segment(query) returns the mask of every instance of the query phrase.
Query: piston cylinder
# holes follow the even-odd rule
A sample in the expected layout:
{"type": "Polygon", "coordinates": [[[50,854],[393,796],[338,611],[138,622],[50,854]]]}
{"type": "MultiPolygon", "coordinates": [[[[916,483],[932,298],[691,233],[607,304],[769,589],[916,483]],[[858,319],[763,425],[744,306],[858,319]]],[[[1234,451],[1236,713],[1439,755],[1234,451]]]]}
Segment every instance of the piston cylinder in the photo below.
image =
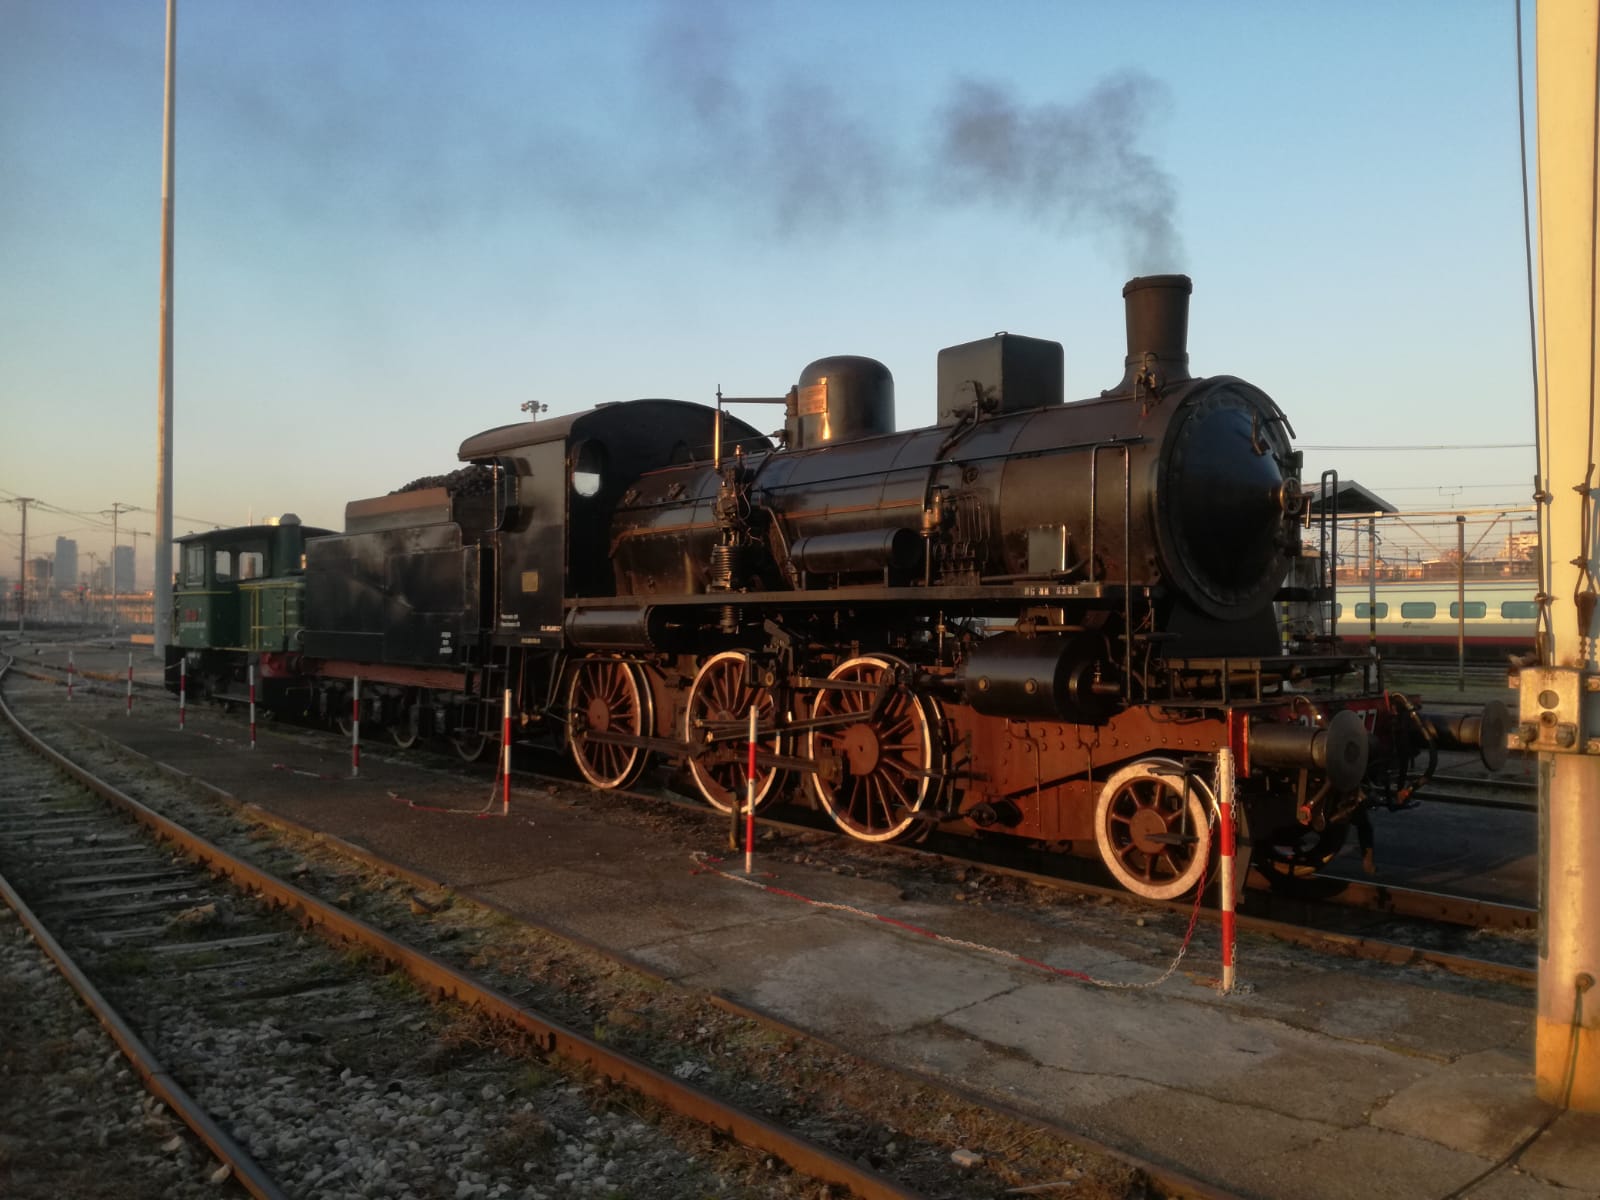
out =
{"type": "Polygon", "coordinates": [[[621,651],[642,651],[660,648],[661,622],[652,609],[647,608],[608,608],[574,609],[567,614],[564,624],[564,634],[570,646],[583,649],[621,651]]]}
{"type": "Polygon", "coordinates": [[[1024,720],[1059,720],[1099,725],[1107,719],[1116,688],[1095,683],[1097,640],[1083,637],[1002,634],[983,640],[971,649],[959,678],[964,700],[981,714],[1024,720]]]}
{"type": "Polygon", "coordinates": [[[1324,770],[1333,785],[1340,793],[1350,792],[1360,784],[1365,775],[1369,754],[1369,736],[1361,717],[1349,710],[1341,710],[1323,727],[1251,721],[1248,727],[1248,760],[1252,767],[1324,770]]]}

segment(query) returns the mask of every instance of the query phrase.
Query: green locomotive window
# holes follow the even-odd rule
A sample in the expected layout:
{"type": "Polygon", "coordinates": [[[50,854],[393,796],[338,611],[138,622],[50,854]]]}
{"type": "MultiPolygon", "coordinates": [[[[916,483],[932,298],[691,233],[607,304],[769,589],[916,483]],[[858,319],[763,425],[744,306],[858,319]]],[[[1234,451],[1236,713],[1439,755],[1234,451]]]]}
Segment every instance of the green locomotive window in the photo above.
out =
{"type": "Polygon", "coordinates": [[[239,578],[243,580],[255,579],[264,575],[264,555],[259,552],[240,552],[238,556],[238,564],[239,578]]]}
{"type": "Polygon", "coordinates": [[[1385,619],[1388,615],[1389,606],[1388,602],[1377,602],[1375,606],[1367,602],[1357,602],[1355,609],[1356,618],[1365,620],[1374,619],[1385,619]]]}
{"type": "Polygon", "coordinates": [[[203,546],[193,545],[185,547],[184,558],[184,581],[186,586],[199,587],[204,585],[206,551],[203,546]]]}
{"type": "MultiPolygon", "coordinates": [[[[1469,620],[1485,618],[1487,611],[1487,603],[1480,601],[1466,601],[1465,606],[1465,619],[1469,620]]],[[[1451,602],[1449,606],[1449,616],[1453,619],[1461,619],[1461,606],[1459,602],[1451,602]]]]}
{"type": "Polygon", "coordinates": [[[1505,601],[1500,605],[1500,617],[1505,620],[1535,620],[1537,616],[1537,601],[1505,601]]]}
{"type": "Polygon", "coordinates": [[[214,558],[214,581],[228,581],[233,578],[232,553],[227,550],[216,550],[214,558]]]}
{"type": "Polygon", "coordinates": [[[1435,617],[1437,612],[1437,605],[1433,602],[1406,602],[1401,604],[1401,618],[1406,619],[1431,619],[1435,617]]]}

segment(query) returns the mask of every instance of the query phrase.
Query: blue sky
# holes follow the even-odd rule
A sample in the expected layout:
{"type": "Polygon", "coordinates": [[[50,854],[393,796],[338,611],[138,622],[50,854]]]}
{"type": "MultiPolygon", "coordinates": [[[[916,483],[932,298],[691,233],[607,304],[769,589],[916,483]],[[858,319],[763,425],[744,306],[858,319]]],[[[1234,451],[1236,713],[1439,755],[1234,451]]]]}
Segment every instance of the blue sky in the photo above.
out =
{"type": "MultiPolygon", "coordinates": [[[[837,352],[879,357],[895,374],[900,428],[931,422],[937,349],[1004,329],[1064,342],[1069,399],[1098,393],[1122,375],[1121,283],[1132,274],[1178,270],[1195,277],[1189,348],[1195,373],[1243,375],[1275,395],[1306,446],[1528,444],[1532,435],[1511,0],[1364,3],[770,2],[186,0],[178,29],[175,530],[296,510],[307,522],[339,527],[343,504],[452,467],[459,442],[539,401],[558,413],[637,396],[781,395],[809,360],[837,352]]],[[[0,500],[22,494],[93,515],[117,502],[155,508],[163,0],[0,0],[0,500]]],[[[1308,449],[1308,476],[1330,466],[1410,508],[1524,503],[1531,489],[1532,449],[1424,452],[1308,449]]],[[[102,520],[33,510],[29,550],[63,533],[104,554],[102,520]]],[[[0,575],[15,576],[18,510],[0,504],[0,575]]],[[[152,530],[153,512],[133,512],[123,526],[152,530]]],[[[148,583],[149,538],[139,539],[140,582],[148,583]]]]}

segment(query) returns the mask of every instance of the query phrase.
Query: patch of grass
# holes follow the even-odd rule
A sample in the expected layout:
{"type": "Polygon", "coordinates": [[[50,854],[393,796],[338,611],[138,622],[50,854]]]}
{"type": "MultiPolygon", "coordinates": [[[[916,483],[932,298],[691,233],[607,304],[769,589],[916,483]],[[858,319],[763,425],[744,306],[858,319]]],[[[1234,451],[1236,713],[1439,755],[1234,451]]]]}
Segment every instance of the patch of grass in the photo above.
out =
{"type": "Polygon", "coordinates": [[[502,1168],[513,1168],[526,1160],[543,1157],[551,1152],[557,1143],[554,1128],[539,1114],[525,1111],[512,1113],[485,1140],[484,1151],[489,1161],[502,1168]]]}
{"type": "Polygon", "coordinates": [[[125,978],[145,975],[151,970],[152,958],[148,952],[140,949],[126,948],[110,952],[100,960],[97,970],[106,975],[125,978]]]}

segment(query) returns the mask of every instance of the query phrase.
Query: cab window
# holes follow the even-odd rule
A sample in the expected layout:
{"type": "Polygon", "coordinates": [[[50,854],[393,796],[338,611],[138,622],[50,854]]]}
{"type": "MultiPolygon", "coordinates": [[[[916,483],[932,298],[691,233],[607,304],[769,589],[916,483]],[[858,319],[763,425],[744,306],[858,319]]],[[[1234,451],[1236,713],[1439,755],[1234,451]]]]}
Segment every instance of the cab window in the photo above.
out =
{"type": "Polygon", "coordinates": [[[259,552],[241,552],[238,556],[238,572],[240,580],[247,580],[259,578],[264,572],[264,555],[259,552]]]}
{"type": "Polygon", "coordinates": [[[219,582],[233,580],[232,552],[227,550],[216,550],[213,562],[214,580],[219,582]]]}
{"type": "Polygon", "coordinates": [[[184,553],[184,582],[186,586],[196,587],[203,586],[205,569],[206,551],[203,546],[186,546],[184,553]]]}

